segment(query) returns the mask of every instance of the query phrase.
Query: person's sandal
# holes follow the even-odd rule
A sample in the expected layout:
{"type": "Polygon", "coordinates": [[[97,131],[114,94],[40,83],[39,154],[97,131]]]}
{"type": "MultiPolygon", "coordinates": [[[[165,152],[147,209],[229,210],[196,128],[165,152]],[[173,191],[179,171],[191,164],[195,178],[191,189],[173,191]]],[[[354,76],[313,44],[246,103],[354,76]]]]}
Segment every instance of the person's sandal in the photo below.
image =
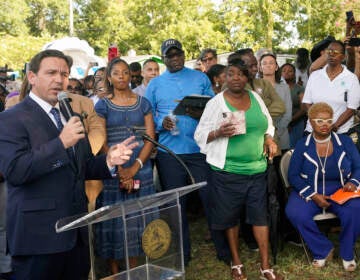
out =
{"type": "Polygon", "coordinates": [[[312,263],[312,266],[315,268],[321,268],[325,266],[327,261],[331,261],[333,258],[334,248],[332,248],[328,254],[325,259],[314,259],[312,263]]]}
{"type": "Polygon", "coordinates": [[[243,266],[242,264],[238,265],[231,265],[231,274],[232,280],[247,280],[247,278],[245,274],[242,270],[243,266]]]}
{"type": "Polygon", "coordinates": [[[347,261],[343,260],[343,266],[345,270],[345,271],[350,272],[351,272],[355,271],[356,267],[356,263],[354,259],[350,261],[347,261]]]}
{"type": "Polygon", "coordinates": [[[275,273],[273,269],[267,269],[263,270],[260,266],[260,272],[261,274],[260,279],[265,280],[282,280],[285,278],[282,275],[275,273]]]}

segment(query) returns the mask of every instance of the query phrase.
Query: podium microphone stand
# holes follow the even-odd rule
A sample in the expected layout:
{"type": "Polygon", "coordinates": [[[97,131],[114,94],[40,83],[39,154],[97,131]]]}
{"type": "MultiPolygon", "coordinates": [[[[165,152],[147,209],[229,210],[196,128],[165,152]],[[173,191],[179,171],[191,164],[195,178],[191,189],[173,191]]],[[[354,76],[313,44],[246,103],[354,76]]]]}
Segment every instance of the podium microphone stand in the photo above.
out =
{"type": "MultiPolygon", "coordinates": [[[[182,159],[175,154],[175,153],[165,146],[161,144],[153,139],[148,135],[146,133],[142,133],[142,138],[146,140],[163,149],[172,156],[180,163],[187,173],[190,179],[191,183],[191,184],[195,184],[195,180],[190,171],[186,165],[182,160],[182,159]]],[[[138,129],[134,128],[134,130],[138,131],[142,129],[138,129]]]]}
{"type": "MultiPolygon", "coordinates": [[[[65,217],[57,221],[55,226],[56,232],[60,233],[70,230],[117,218],[122,220],[123,224],[123,234],[122,239],[126,269],[119,273],[102,278],[102,280],[171,280],[185,280],[185,271],[183,249],[182,224],[180,198],[185,195],[191,192],[199,189],[207,184],[206,182],[201,182],[146,196],[131,200],[123,201],[110,205],[104,206],[92,212],[69,217],[65,217]],[[137,259],[137,266],[131,268],[129,260],[131,256],[128,249],[136,243],[142,246],[143,255],[137,259]],[[130,227],[136,224],[140,231],[139,237],[131,235],[127,230],[130,227]]],[[[189,170],[181,159],[166,147],[160,144],[145,133],[141,135],[144,139],[165,150],[179,161],[189,175],[191,182],[195,181],[189,170]]]]}

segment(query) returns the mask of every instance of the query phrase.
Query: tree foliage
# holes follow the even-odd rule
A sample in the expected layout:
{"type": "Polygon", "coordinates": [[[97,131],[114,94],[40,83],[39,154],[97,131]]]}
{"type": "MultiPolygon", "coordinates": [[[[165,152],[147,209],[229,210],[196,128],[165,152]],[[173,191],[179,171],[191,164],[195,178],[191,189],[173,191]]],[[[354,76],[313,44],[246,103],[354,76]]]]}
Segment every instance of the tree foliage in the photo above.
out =
{"type": "Polygon", "coordinates": [[[86,39],[98,48],[103,55],[110,43],[117,43],[120,50],[124,54],[131,49],[136,50],[138,54],[159,53],[161,42],[166,39],[172,37],[179,39],[183,43],[189,57],[194,57],[199,54],[199,49],[212,45],[217,41],[222,42],[225,36],[212,28],[213,24],[208,18],[209,13],[214,5],[208,0],[193,1],[189,0],[148,0],[113,2],[108,6],[108,1],[90,1],[88,5],[84,10],[81,26],[82,34],[78,33],[82,38],[86,39]],[[99,19],[97,12],[100,10],[103,16],[99,19]],[[92,28],[86,30],[84,26],[92,26],[92,28]],[[96,42],[101,40],[101,46],[96,42]]]}
{"type": "Polygon", "coordinates": [[[79,4],[78,8],[82,12],[78,15],[78,19],[74,21],[74,28],[77,36],[82,39],[87,40],[99,55],[105,56],[107,48],[110,42],[115,43],[115,36],[123,31],[118,22],[121,17],[122,4],[118,1],[96,0],[91,0],[89,1],[82,1],[77,4],[79,4]]]}
{"type": "Polygon", "coordinates": [[[342,30],[344,25],[342,27],[336,24],[337,20],[340,15],[345,20],[345,13],[341,15],[338,13],[341,9],[341,5],[340,1],[317,0],[319,1],[306,1],[300,4],[299,15],[299,19],[297,22],[297,29],[299,30],[300,38],[309,41],[318,41],[330,34],[334,35],[336,34],[340,34],[342,30]],[[321,11],[327,10],[326,14],[321,11]]]}
{"type": "Polygon", "coordinates": [[[30,8],[26,4],[24,0],[14,0],[10,1],[0,1],[0,36],[2,37],[8,34],[14,36],[19,36],[23,34],[27,34],[28,27],[25,23],[25,19],[30,13],[30,8]]]}
{"type": "Polygon", "coordinates": [[[69,8],[68,1],[48,0],[27,0],[26,2],[27,6],[31,9],[31,14],[26,18],[26,22],[29,28],[29,35],[40,37],[45,34],[48,34],[54,36],[62,36],[68,33],[69,27],[69,8]]]}
{"type": "MultiPolygon", "coordinates": [[[[115,42],[124,56],[131,48],[139,54],[159,54],[161,42],[168,38],[175,38],[182,42],[188,59],[196,58],[202,49],[207,47],[216,48],[219,53],[245,47],[251,47],[255,50],[265,47],[277,50],[288,47],[293,49],[302,46],[309,47],[330,34],[340,39],[344,36],[345,10],[354,10],[355,18],[360,19],[360,8],[357,0],[239,0],[225,0],[221,2],[212,0],[104,0],[73,0],[73,7],[75,36],[88,41],[98,55],[106,57],[108,46],[115,42]]],[[[66,36],[69,32],[69,1],[47,0],[13,0],[0,3],[0,66],[6,63],[13,68],[18,68],[41,48],[43,43],[66,36]]]]}
{"type": "Polygon", "coordinates": [[[37,53],[46,43],[55,39],[49,36],[40,37],[26,36],[22,37],[20,42],[18,37],[10,35],[4,35],[0,44],[0,68],[6,64],[13,69],[22,70],[25,63],[29,61],[33,55],[37,53]]]}

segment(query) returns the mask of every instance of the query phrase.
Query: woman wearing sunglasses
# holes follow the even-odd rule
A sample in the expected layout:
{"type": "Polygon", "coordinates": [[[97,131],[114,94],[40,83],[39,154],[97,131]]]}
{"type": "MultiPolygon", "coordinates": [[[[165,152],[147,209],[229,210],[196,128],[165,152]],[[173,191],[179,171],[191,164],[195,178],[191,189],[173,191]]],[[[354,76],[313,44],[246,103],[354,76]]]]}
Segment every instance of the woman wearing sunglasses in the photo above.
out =
{"type": "Polygon", "coordinates": [[[78,79],[74,78],[70,78],[69,81],[69,83],[67,87],[67,91],[73,94],[84,95],[82,96],[86,95],[86,93],[82,83],[78,79]]]}
{"type": "Polygon", "coordinates": [[[360,220],[358,216],[360,209],[360,198],[351,199],[345,203],[340,205],[330,199],[331,195],[341,188],[347,192],[360,191],[360,155],[351,139],[347,136],[332,132],[333,118],[333,108],[326,103],[322,102],[312,105],[308,112],[309,121],[312,128],[312,133],[299,140],[290,161],[288,177],[290,184],[293,188],[286,207],[286,213],[289,219],[302,236],[313,256],[312,267],[321,268],[325,266],[326,262],[332,258],[334,247],[330,240],[321,232],[313,219],[315,215],[320,214],[324,209],[337,215],[341,223],[340,244],[340,254],[345,271],[353,271],[357,268],[354,258],[354,248],[357,238],[360,234],[360,220]]]}
{"type": "MultiPolygon", "coordinates": [[[[358,78],[345,67],[342,63],[345,58],[345,45],[340,41],[332,41],[326,49],[327,61],[327,65],[323,68],[312,73],[307,84],[302,102],[308,110],[312,104],[319,102],[327,102],[332,108],[334,112],[334,121],[331,127],[332,130],[338,133],[347,133],[354,123],[354,113],[360,104],[360,87],[358,78]]],[[[312,127],[309,120],[305,129],[308,133],[312,131],[312,127]]]]}

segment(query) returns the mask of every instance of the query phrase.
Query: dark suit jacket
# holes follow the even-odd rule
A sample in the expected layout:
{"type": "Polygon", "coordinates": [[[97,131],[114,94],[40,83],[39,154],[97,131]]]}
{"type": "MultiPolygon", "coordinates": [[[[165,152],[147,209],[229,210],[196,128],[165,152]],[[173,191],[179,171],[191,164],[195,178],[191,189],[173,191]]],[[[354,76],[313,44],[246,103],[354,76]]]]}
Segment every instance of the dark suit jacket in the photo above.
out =
{"type": "Polygon", "coordinates": [[[82,240],[87,240],[86,229],[73,230],[59,234],[55,232],[55,224],[58,219],[87,212],[87,202],[84,189],[84,179],[99,179],[111,176],[107,167],[104,155],[95,158],[92,154],[87,139],[82,140],[75,146],[77,161],[72,159],[64,148],[58,136],[59,132],[54,124],[45,111],[28,96],[23,101],[5,112],[0,113],[0,170],[4,175],[8,185],[7,224],[7,233],[9,249],[12,255],[25,255],[48,254],[66,251],[74,247],[78,236],[82,236],[82,240]]]}

